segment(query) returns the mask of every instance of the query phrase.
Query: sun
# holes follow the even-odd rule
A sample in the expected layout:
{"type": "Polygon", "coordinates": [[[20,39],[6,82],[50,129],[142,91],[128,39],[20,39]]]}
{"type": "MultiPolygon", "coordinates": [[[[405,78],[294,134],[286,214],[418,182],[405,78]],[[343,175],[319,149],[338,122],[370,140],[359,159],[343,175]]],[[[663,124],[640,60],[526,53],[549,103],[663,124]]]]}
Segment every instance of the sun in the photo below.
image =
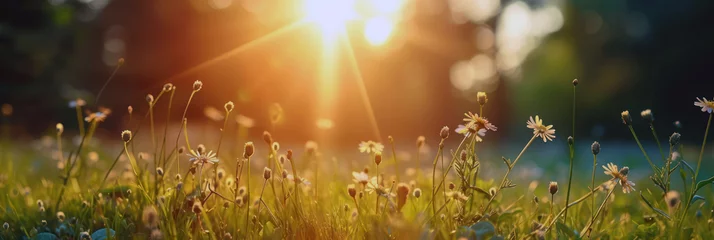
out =
{"type": "Polygon", "coordinates": [[[341,30],[347,22],[356,18],[358,14],[355,10],[355,0],[304,0],[303,5],[304,20],[317,24],[321,29],[327,33],[333,33],[341,30]]]}

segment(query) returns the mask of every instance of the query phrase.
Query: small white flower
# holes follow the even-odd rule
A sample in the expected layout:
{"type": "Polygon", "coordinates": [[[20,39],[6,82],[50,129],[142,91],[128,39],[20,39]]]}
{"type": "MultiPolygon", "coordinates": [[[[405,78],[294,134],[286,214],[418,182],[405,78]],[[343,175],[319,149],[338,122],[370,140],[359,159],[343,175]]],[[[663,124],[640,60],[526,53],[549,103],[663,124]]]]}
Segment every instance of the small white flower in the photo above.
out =
{"type": "Polygon", "coordinates": [[[209,153],[202,154],[194,150],[190,150],[190,154],[186,154],[190,157],[189,161],[194,164],[203,164],[207,163],[214,164],[219,162],[219,158],[216,158],[216,154],[211,151],[207,152],[209,153]]]}
{"type": "Polygon", "coordinates": [[[541,120],[537,114],[535,118],[535,119],[531,116],[529,120],[528,122],[527,120],[527,127],[533,129],[533,134],[542,138],[544,142],[551,141],[555,138],[555,129],[552,129],[553,125],[544,125],[542,119],[541,120]]]}
{"type": "Polygon", "coordinates": [[[703,97],[701,98],[703,99],[697,98],[697,102],[694,102],[694,105],[698,107],[701,107],[701,111],[704,112],[712,113],[714,110],[714,101],[710,101],[703,97]]]}
{"type": "Polygon", "coordinates": [[[384,146],[380,143],[372,141],[364,141],[359,144],[359,151],[365,153],[376,153],[380,152],[380,153],[384,150],[384,146]]]}

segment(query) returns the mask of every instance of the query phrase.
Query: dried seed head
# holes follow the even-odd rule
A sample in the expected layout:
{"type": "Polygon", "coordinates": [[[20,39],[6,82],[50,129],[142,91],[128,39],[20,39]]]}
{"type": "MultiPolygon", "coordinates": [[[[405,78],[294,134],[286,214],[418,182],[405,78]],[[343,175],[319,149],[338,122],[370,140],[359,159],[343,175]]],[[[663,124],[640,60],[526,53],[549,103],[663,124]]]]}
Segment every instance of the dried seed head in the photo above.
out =
{"type": "Polygon", "coordinates": [[[349,195],[351,198],[355,198],[357,194],[357,191],[354,184],[349,184],[347,188],[347,191],[349,195]]]}
{"type": "Polygon", "coordinates": [[[182,178],[181,174],[176,173],[178,174],[175,175],[175,179],[176,181],[180,181],[182,178]]]}
{"type": "Polygon", "coordinates": [[[194,200],[194,202],[192,208],[192,212],[194,212],[196,214],[200,214],[202,211],[203,210],[202,205],[200,200],[194,200]]]}
{"type": "Polygon", "coordinates": [[[272,145],[272,149],[275,153],[276,152],[280,149],[280,146],[278,142],[273,142],[272,145]]]}
{"type": "Polygon", "coordinates": [[[539,198],[536,196],[534,196],[533,201],[536,205],[537,204],[539,203],[539,198]]]}
{"type": "Polygon", "coordinates": [[[196,80],[193,84],[193,91],[200,91],[202,89],[203,85],[203,84],[200,80],[196,80]]]}
{"type": "Polygon", "coordinates": [[[492,196],[493,196],[497,194],[497,189],[495,187],[491,187],[489,190],[489,194],[492,196]]]}
{"type": "Polygon", "coordinates": [[[443,139],[445,139],[449,137],[449,130],[450,130],[448,126],[444,126],[440,131],[440,137],[443,139]]]}
{"type": "Polygon", "coordinates": [[[39,210],[40,213],[44,213],[46,211],[45,207],[40,207],[39,210]]]}
{"type": "Polygon", "coordinates": [[[670,191],[666,193],[665,197],[665,201],[670,209],[672,209],[678,206],[680,202],[680,195],[678,192],[674,191],[670,191]]]}
{"type": "Polygon", "coordinates": [[[284,165],[286,160],[286,156],[284,155],[280,155],[278,159],[279,163],[282,165],[284,165]]]}
{"type": "Polygon", "coordinates": [[[488,101],[488,98],[486,93],[484,92],[478,92],[477,95],[477,102],[478,102],[480,106],[484,106],[488,101]]]}
{"type": "Polygon", "coordinates": [[[223,168],[219,168],[216,173],[217,175],[218,180],[222,180],[225,176],[225,170],[223,168]]]}
{"type": "Polygon", "coordinates": [[[631,125],[632,123],[632,119],[630,115],[629,111],[626,110],[622,112],[621,115],[622,120],[625,125],[631,125]]]}
{"type": "Polygon", "coordinates": [[[131,140],[132,136],[132,132],[129,130],[124,130],[123,132],[122,130],[121,137],[122,135],[122,140],[126,143],[127,143],[131,140]]]}
{"type": "Polygon", "coordinates": [[[415,188],[413,193],[414,197],[418,198],[417,199],[421,197],[422,193],[422,190],[419,188],[415,188]]]}
{"type": "Polygon", "coordinates": [[[272,174],[272,170],[269,168],[265,167],[263,172],[263,176],[266,180],[270,179],[272,174]]]}
{"type": "Polygon", "coordinates": [[[619,170],[619,174],[623,176],[627,176],[629,172],[629,167],[625,166],[619,170]]]}
{"type": "Polygon", "coordinates": [[[178,182],[176,186],[176,190],[181,191],[183,186],[183,182],[178,182]]]}
{"type": "Polygon", "coordinates": [[[390,135],[388,137],[388,141],[393,142],[394,142],[394,138],[390,135]]]}
{"type": "Polygon", "coordinates": [[[682,135],[676,132],[672,134],[669,139],[670,146],[674,147],[678,145],[680,141],[682,135]]]}
{"type": "Polygon", "coordinates": [[[460,155],[460,159],[461,161],[465,161],[467,160],[467,156],[468,156],[466,151],[462,150],[460,155]]]}
{"type": "Polygon", "coordinates": [[[288,151],[287,149],[287,153],[286,156],[288,160],[292,161],[293,157],[293,152],[290,148],[288,151]]]}
{"type": "Polygon", "coordinates": [[[363,170],[364,173],[367,174],[369,173],[369,168],[367,167],[366,166],[363,170]]]}
{"type": "Polygon", "coordinates": [[[350,208],[348,204],[344,204],[343,207],[343,211],[347,212],[351,209],[350,208]]]}
{"type": "Polygon", "coordinates": [[[9,223],[5,222],[3,225],[3,229],[5,230],[8,230],[9,228],[9,223]]]}
{"type": "Polygon", "coordinates": [[[46,220],[42,220],[41,223],[42,226],[47,226],[47,221],[46,220]]]}
{"type": "Polygon", "coordinates": [[[179,154],[183,154],[185,151],[185,147],[183,146],[181,147],[177,150],[179,154]]]}
{"type": "Polygon", "coordinates": [[[200,154],[204,154],[206,153],[206,149],[204,145],[203,144],[199,144],[197,147],[197,152],[200,154]]]}
{"type": "Polygon", "coordinates": [[[89,233],[85,231],[81,232],[80,231],[79,238],[81,240],[91,240],[91,237],[89,233]]]}
{"type": "Polygon", "coordinates": [[[164,173],[164,171],[161,167],[157,167],[156,170],[156,174],[159,176],[163,177],[164,173]]]}
{"type": "Polygon", "coordinates": [[[567,142],[569,146],[573,146],[574,142],[574,138],[571,136],[570,135],[567,139],[567,142]]]}
{"type": "Polygon", "coordinates": [[[272,136],[268,131],[264,131],[263,134],[263,138],[264,142],[270,146],[273,142],[273,140],[272,136]]]}
{"type": "Polygon", "coordinates": [[[551,183],[550,181],[549,188],[549,193],[552,195],[556,194],[558,191],[558,183],[553,181],[551,183]]]}
{"type": "Polygon", "coordinates": [[[224,201],[223,206],[225,208],[229,208],[230,204],[230,202],[228,201],[224,201]]]}
{"type": "Polygon", "coordinates": [[[64,129],[64,127],[62,123],[58,123],[57,122],[56,127],[57,134],[61,135],[63,133],[64,129]]]}
{"type": "Polygon", "coordinates": [[[451,190],[455,189],[455,184],[452,182],[451,181],[448,185],[449,190],[451,190]]]}
{"type": "Polygon", "coordinates": [[[65,214],[61,211],[60,211],[56,213],[56,216],[60,222],[63,222],[65,219],[65,214]]]}
{"type": "Polygon", "coordinates": [[[593,155],[598,155],[600,152],[601,146],[600,148],[600,143],[596,141],[595,140],[591,146],[591,150],[593,155]]]}
{"type": "Polygon", "coordinates": [[[231,112],[234,108],[234,103],[232,101],[228,101],[228,102],[224,104],[224,107],[227,112],[231,112]]]}
{"type": "Polygon", "coordinates": [[[425,144],[425,137],[423,136],[419,136],[417,139],[417,146],[418,148],[422,148],[425,144]]]}
{"type": "Polygon", "coordinates": [[[288,175],[289,175],[287,170],[285,169],[284,168],[281,175],[283,179],[287,179],[288,175]]]}
{"type": "Polygon", "coordinates": [[[249,158],[254,154],[255,148],[253,142],[246,142],[244,146],[244,155],[243,153],[244,158],[249,158]]]}
{"type": "Polygon", "coordinates": [[[44,207],[44,202],[41,200],[37,200],[37,203],[38,207],[44,207]]]}
{"type": "Polygon", "coordinates": [[[117,62],[117,65],[120,66],[124,65],[125,63],[125,59],[123,58],[119,58],[117,62]]]}
{"type": "Polygon", "coordinates": [[[397,209],[400,211],[405,204],[407,199],[407,197],[410,191],[410,189],[408,185],[404,183],[399,183],[397,186],[397,209]]]}
{"type": "Polygon", "coordinates": [[[172,90],[173,88],[173,84],[171,83],[168,83],[164,84],[162,91],[163,90],[164,92],[168,92],[172,90]]]}
{"type": "Polygon", "coordinates": [[[375,153],[375,156],[374,161],[376,165],[380,165],[380,164],[382,161],[382,154],[380,152],[376,152],[378,153],[375,153]]]}
{"type": "Polygon", "coordinates": [[[155,207],[151,206],[148,206],[144,208],[142,216],[142,221],[147,229],[152,229],[158,226],[159,218],[158,213],[155,207]]]}
{"type": "Polygon", "coordinates": [[[154,99],[155,100],[153,95],[151,94],[147,94],[146,98],[145,98],[147,102],[147,103],[152,104],[154,103],[154,99]]]}
{"type": "Polygon", "coordinates": [[[245,194],[246,192],[246,187],[244,186],[240,187],[238,190],[238,194],[241,195],[245,194]]]}
{"type": "Polygon", "coordinates": [[[646,109],[646,110],[641,111],[641,117],[649,123],[651,124],[654,120],[653,114],[651,110],[650,109],[646,109]]]}
{"type": "Polygon", "coordinates": [[[579,84],[579,80],[578,79],[574,79],[572,82],[573,86],[575,86],[575,87],[579,84]]]}
{"type": "Polygon", "coordinates": [[[127,107],[127,112],[131,115],[133,112],[133,108],[131,105],[127,107]]]}

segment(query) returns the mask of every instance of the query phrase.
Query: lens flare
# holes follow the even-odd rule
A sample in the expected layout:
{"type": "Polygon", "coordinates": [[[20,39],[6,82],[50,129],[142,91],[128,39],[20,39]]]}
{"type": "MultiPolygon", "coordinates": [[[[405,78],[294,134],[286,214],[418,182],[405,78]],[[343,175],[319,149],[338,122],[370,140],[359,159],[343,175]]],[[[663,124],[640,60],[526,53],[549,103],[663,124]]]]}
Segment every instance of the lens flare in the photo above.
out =
{"type": "Polygon", "coordinates": [[[376,17],[370,19],[365,22],[364,31],[364,36],[369,43],[373,45],[381,45],[387,42],[392,34],[394,27],[394,22],[387,18],[383,17],[376,17]]]}

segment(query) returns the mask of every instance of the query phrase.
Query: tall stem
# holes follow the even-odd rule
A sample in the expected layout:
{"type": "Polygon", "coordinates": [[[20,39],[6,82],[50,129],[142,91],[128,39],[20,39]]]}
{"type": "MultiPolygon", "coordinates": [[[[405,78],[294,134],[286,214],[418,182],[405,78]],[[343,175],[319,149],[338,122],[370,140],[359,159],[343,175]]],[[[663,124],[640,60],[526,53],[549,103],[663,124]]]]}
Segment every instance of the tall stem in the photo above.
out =
{"type": "Polygon", "coordinates": [[[650,128],[659,150],[662,160],[666,162],[667,161],[664,154],[662,149],[661,144],[658,137],[654,126],[653,123],[650,123],[650,128]]]}
{"type": "MultiPolygon", "coordinates": [[[[436,186],[436,177],[435,173],[436,167],[438,160],[438,158],[443,149],[439,148],[437,153],[433,162],[432,177],[432,199],[434,199],[436,195],[436,190],[435,192],[436,186]]],[[[434,204],[432,208],[432,213],[435,214],[436,214],[436,205],[434,204]]],[[[445,139],[441,139],[440,144],[440,145],[443,144],[444,140],[445,139]]]]}
{"type": "Polygon", "coordinates": [[[687,199],[684,210],[682,213],[682,216],[677,226],[681,226],[683,222],[688,210],[691,205],[691,201],[693,198],[695,193],[697,177],[700,169],[706,143],[712,119],[713,114],[711,112],[710,114],[707,123],[700,153],[695,171],[693,178],[693,182],[688,199],[687,199]]]}
{"type": "Polygon", "coordinates": [[[503,185],[504,185],[512,169],[525,152],[535,139],[538,136],[534,134],[532,137],[524,147],[512,164],[508,167],[507,171],[498,187],[495,189],[497,189],[495,193],[489,200],[484,208],[484,209],[481,215],[484,216],[488,210],[489,207],[498,194],[503,189],[503,185]]]}
{"type": "MultiPolygon", "coordinates": [[[[571,190],[574,161],[574,142],[573,145],[569,145],[570,151],[570,156],[569,161],[570,159],[569,168],[569,174],[568,185],[566,193],[566,204],[569,202],[569,198],[571,190]]],[[[567,207],[564,214],[564,222],[568,223],[567,222],[567,212],[568,214],[567,207]]]]}
{"type": "Polygon", "coordinates": [[[658,172],[655,166],[647,154],[633,129],[631,125],[627,124],[628,127],[635,140],[646,159],[653,170],[653,172],[657,173],[658,172]]]}
{"type": "MultiPolygon", "coordinates": [[[[597,163],[597,155],[593,155],[594,158],[593,163],[592,175],[591,182],[591,190],[595,189],[594,184],[595,174],[597,163]]],[[[595,217],[594,213],[595,211],[595,199],[594,196],[591,202],[591,221],[594,221],[595,217]]]]}
{"type": "Polygon", "coordinates": [[[615,188],[616,187],[612,186],[602,203],[595,214],[594,218],[582,229],[580,233],[580,237],[583,237],[585,233],[586,235],[587,230],[591,228],[595,220],[602,211],[609,198],[612,194],[614,192],[615,188]]]}

